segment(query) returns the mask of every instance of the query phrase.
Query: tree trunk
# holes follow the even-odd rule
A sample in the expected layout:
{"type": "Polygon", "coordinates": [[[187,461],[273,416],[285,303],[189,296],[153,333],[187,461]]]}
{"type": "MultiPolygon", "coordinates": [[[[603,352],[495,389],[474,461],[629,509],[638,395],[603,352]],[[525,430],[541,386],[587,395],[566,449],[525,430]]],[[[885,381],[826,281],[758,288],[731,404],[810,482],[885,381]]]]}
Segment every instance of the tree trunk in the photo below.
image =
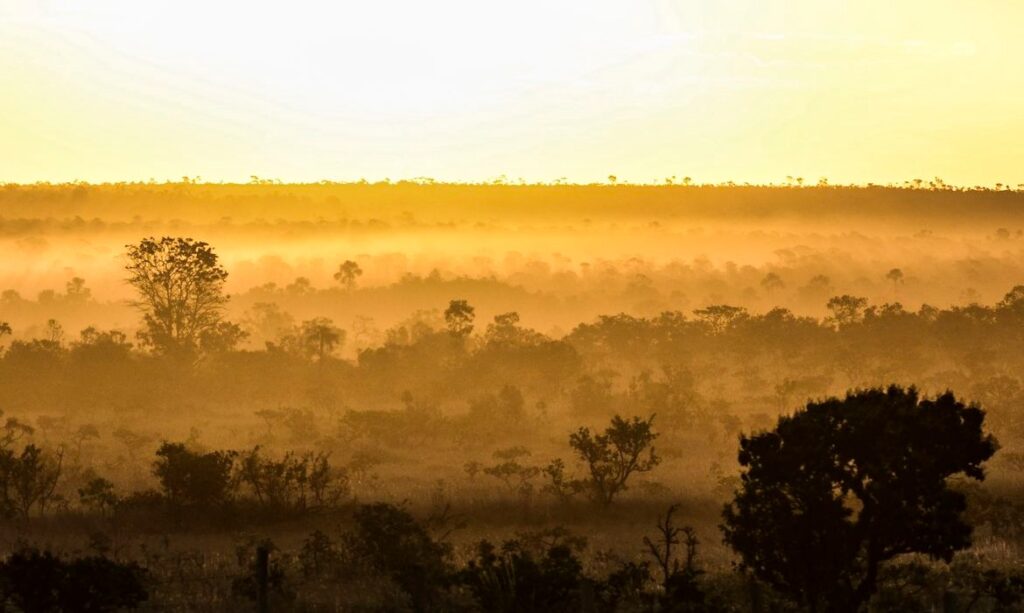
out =
{"type": "Polygon", "coordinates": [[[269,575],[269,548],[265,545],[261,545],[257,547],[257,566],[256,570],[257,588],[257,609],[258,613],[269,613],[268,589],[269,575]]]}

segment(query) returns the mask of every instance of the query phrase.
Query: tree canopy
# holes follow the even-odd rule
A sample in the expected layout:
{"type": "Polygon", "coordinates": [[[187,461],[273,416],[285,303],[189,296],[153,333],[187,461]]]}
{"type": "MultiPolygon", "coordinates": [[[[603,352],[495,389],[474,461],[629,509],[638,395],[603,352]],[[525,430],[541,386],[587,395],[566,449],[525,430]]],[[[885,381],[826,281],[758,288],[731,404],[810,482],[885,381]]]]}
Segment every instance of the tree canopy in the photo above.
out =
{"type": "Polygon", "coordinates": [[[949,477],[960,474],[976,480],[985,479],[982,464],[996,452],[997,442],[983,431],[984,412],[979,408],[965,405],[948,392],[932,400],[920,398],[916,388],[893,387],[852,392],[844,398],[811,403],[791,416],[782,416],[774,430],[741,437],[739,461],[744,470],[739,491],[723,511],[725,540],[741,556],[742,564],[761,579],[815,611],[855,611],[875,592],[880,564],[901,554],[920,553],[949,562],[956,551],[970,546],[971,528],[961,517],[966,507],[965,496],[950,487],[949,477]]]}
{"type": "Polygon", "coordinates": [[[143,312],[145,328],[140,334],[142,341],[161,354],[192,354],[198,349],[201,339],[215,330],[222,321],[223,309],[228,299],[223,290],[228,273],[219,263],[218,257],[211,246],[206,243],[188,238],[163,237],[159,239],[146,238],[136,245],[127,246],[128,283],[138,291],[139,299],[132,304],[143,312]]]}

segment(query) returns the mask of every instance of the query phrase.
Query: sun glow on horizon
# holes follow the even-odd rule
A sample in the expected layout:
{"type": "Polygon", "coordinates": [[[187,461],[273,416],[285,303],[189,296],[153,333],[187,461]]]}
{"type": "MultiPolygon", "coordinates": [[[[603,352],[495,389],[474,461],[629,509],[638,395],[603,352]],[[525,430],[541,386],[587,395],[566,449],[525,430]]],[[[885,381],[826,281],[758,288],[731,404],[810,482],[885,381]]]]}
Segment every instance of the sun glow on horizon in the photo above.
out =
{"type": "Polygon", "coordinates": [[[1024,144],[1024,44],[1016,33],[1024,8],[993,0],[952,8],[914,0],[893,7],[878,0],[850,5],[838,1],[754,2],[613,1],[485,3],[467,1],[253,4],[110,0],[86,3],[53,1],[0,3],[0,68],[6,94],[0,98],[0,180],[147,180],[199,175],[208,180],[244,180],[253,174],[295,181],[426,176],[450,180],[481,180],[503,175],[530,180],[602,180],[610,174],[637,181],[687,175],[703,181],[777,181],[787,175],[865,183],[940,176],[952,184],[1019,183],[1024,144]]]}

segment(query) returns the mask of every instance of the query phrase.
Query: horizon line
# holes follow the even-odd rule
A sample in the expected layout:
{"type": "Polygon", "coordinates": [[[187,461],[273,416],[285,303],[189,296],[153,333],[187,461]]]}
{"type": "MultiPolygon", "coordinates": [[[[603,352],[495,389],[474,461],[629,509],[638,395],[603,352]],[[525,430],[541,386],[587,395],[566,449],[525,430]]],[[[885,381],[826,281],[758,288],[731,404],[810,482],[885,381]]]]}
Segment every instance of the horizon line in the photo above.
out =
{"type": "Polygon", "coordinates": [[[915,191],[958,192],[1002,192],[1017,193],[1024,192],[1024,183],[1013,184],[998,182],[987,185],[960,185],[948,183],[937,177],[930,180],[914,179],[901,182],[833,183],[824,178],[811,183],[800,177],[787,177],[784,182],[740,182],[734,181],[696,182],[689,177],[668,177],[660,181],[638,182],[610,175],[606,181],[577,182],[562,178],[551,181],[527,181],[521,178],[512,180],[503,175],[491,180],[472,181],[447,180],[421,176],[394,180],[387,178],[372,180],[365,179],[345,180],[322,179],[313,181],[289,180],[251,176],[249,181],[221,180],[205,180],[199,175],[193,177],[183,176],[178,179],[163,179],[102,181],[74,180],[61,181],[39,180],[29,182],[11,181],[0,181],[1,188],[38,187],[106,187],[151,186],[247,187],[266,186],[296,187],[326,186],[408,186],[485,187],[554,187],[719,188],[802,189],[885,189],[915,191]]]}

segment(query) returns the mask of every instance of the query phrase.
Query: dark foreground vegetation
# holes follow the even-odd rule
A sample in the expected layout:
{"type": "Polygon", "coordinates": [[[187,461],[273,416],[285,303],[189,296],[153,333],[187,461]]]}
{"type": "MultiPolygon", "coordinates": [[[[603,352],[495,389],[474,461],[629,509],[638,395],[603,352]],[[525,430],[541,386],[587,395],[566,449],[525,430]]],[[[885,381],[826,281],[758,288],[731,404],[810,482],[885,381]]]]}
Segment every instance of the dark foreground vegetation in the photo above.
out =
{"type": "MultiPolygon", "coordinates": [[[[724,303],[649,317],[611,314],[557,336],[529,329],[512,310],[481,324],[472,303],[459,297],[395,326],[351,360],[337,357],[348,332],[325,317],[296,323],[270,302],[257,313],[278,323],[279,333],[260,350],[241,349],[253,323],[227,320],[226,271],[211,246],[186,238],[144,239],[127,247],[127,278],[143,320],[136,332],[88,328],[72,341],[55,319],[40,336],[7,340],[0,361],[0,516],[5,559],[0,568],[0,590],[13,610],[142,610],[685,611],[1015,611],[1024,603],[1019,547],[1024,543],[1021,354],[1024,338],[1024,287],[1014,287],[996,304],[907,310],[895,302],[875,304],[849,293],[826,299],[827,318],[801,317],[781,307],[758,313],[724,303]]],[[[360,275],[358,263],[347,261],[338,266],[337,283],[351,287],[360,275]]],[[[85,291],[76,280],[67,295],[85,291]]],[[[17,332],[0,323],[3,338],[17,332]]]]}
{"type": "MultiPolygon", "coordinates": [[[[5,602],[23,611],[95,611],[135,607],[282,610],[543,611],[686,611],[767,610],[858,611],[867,606],[882,610],[1017,610],[1024,602],[1024,575],[1014,568],[982,567],[953,557],[972,544],[973,527],[968,520],[968,492],[952,478],[985,479],[983,465],[999,448],[993,437],[983,432],[984,411],[959,402],[950,392],[933,400],[920,398],[916,390],[891,386],[815,403],[779,420],[776,428],[740,438],[740,484],[722,512],[721,531],[738,558],[730,571],[708,572],[702,565],[697,532],[677,520],[678,505],[671,505],[642,540],[642,554],[627,560],[608,552],[586,565],[587,538],[559,525],[519,533],[498,543],[483,538],[457,556],[450,537],[468,523],[449,501],[418,520],[405,505],[349,501],[341,478],[322,455],[264,459],[258,447],[246,453],[192,450],[180,443],[162,443],[151,466],[159,488],[119,496],[108,480],[95,476],[79,491],[79,512],[57,512],[46,529],[90,528],[87,556],[62,558],[23,544],[0,564],[0,586],[5,602]],[[335,527],[311,531],[294,550],[279,549],[270,538],[252,536],[236,545],[234,564],[204,551],[190,555],[170,549],[170,535],[232,529],[240,524],[260,532],[286,521],[335,527]],[[112,535],[162,533],[162,546],[125,552],[112,535]]],[[[562,462],[548,466],[545,490],[557,496],[569,516],[588,513],[614,518],[609,508],[634,474],[650,471],[659,463],[651,420],[614,418],[603,434],[581,428],[568,442],[587,470],[584,477],[566,481],[562,462]],[[589,501],[577,507],[569,499],[578,493],[589,501]]],[[[31,444],[18,454],[11,448],[18,425],[9,421],[0,467],[4,508],[8,517],[27,528],[34,502],[42,515],[60,477],[61,465],[36,461],[31,444]]],[[[522,489],[531,471],[510,460],[483,470],[503,479],[515,474],[522,489]]]]}

